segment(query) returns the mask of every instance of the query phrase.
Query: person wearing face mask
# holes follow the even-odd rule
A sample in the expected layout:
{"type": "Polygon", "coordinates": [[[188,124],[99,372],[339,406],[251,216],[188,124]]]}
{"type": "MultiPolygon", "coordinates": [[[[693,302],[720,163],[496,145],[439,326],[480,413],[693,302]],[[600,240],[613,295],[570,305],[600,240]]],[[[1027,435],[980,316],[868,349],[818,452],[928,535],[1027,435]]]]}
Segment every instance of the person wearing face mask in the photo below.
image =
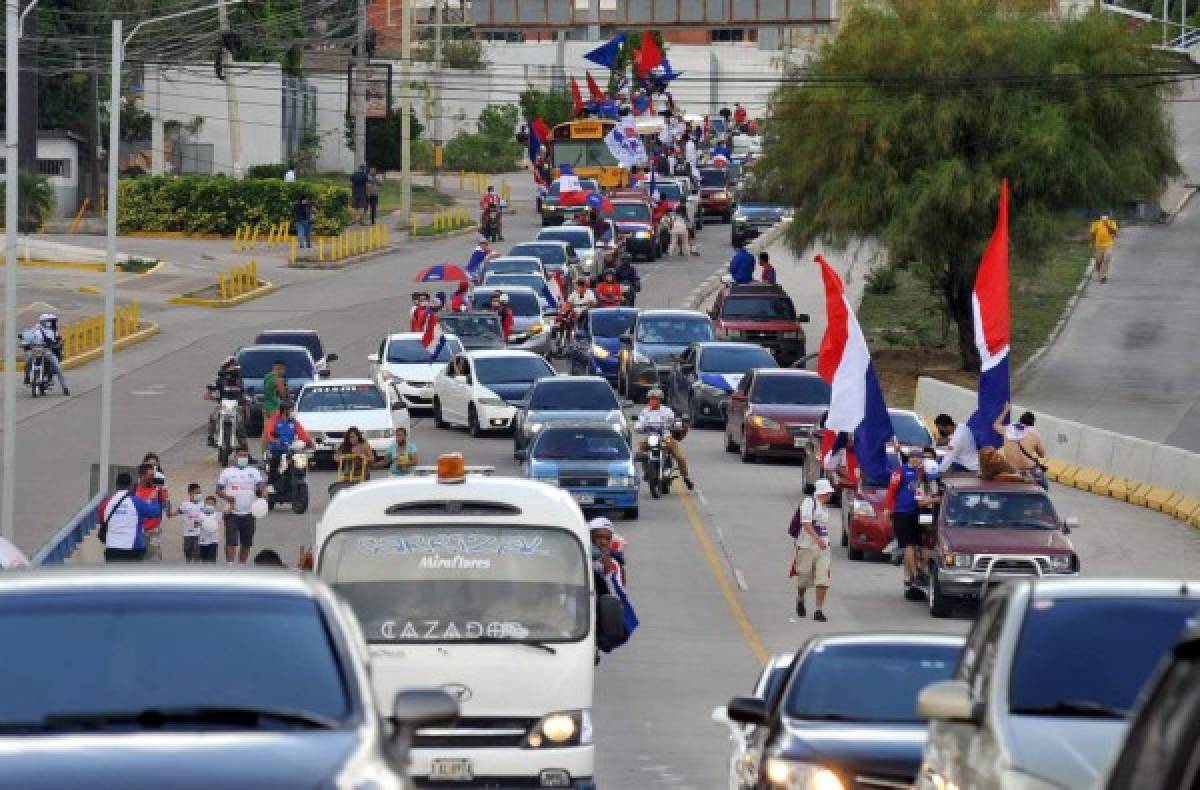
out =
{"type": "Polygon", "coordinates": [[[192,563],[199,561],[199,537],[204,516],[203,511],[203,498],[200,485],[194,482],[188,485],[188,499],[178,506],[176,513],[182,519],[183,553],[185,562],[192,563]]]}
{"type": "Polygon", "coordinates": [[[157,517],[148,517],[144,520],[145,546],[144,560],[158,562],[162,560],[161,534],[162,515],[171,516],[178,513],[172,507],[158,455],[151,452],[145,454],[142,464],[139,468],[134,496],[148,503],[156,503],[163,514],[157,517]]]}
{"type": "Polygon", "coordinates": [[[198,556],[197,562],[211,564],[216,562],[220,535],[223,522],[222,514],[217,508],[217,498],[213,495],[208,495],[204,500],[198,540],[197,552],[198,556]]]}
{"type": "Polygon", "coordinates": [[[216,494],[228,504],[230,510],[222,517],[225,528],[225,552],[227,564],[232,565],[236,559],[241,563],[246,563],[254,540],[256,521],[251,509],[255,499],[265,495],[266,484],[258,468],[250,466],[248,452],[239,448],[231,460],[231,465],[222,471],[217,481],[216,494]]]}

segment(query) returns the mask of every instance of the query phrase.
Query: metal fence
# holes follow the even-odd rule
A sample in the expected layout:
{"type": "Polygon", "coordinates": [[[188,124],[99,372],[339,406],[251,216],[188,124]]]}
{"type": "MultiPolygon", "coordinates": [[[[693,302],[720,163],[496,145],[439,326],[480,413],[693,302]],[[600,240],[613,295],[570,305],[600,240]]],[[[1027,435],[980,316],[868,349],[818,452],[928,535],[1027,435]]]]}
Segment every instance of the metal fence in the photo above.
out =
{"type": "Polygon", "coordinates": [[[90,532],[98,526],[97,510],[106,493],[100,492],[92,497],[60,531],[35,554],[31,561],[32,566],[64,564],[67,559],[90,532]]]}

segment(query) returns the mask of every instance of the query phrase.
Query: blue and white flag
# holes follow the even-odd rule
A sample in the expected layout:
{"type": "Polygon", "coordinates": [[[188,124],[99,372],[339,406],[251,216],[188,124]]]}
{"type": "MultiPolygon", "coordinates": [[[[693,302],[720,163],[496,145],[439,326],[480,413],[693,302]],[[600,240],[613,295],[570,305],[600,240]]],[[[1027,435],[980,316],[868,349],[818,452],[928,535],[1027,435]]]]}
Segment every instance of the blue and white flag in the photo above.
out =
{"type": "Polygon", "coordinates": [[[627,168],[645,164],[648,160],[644,145],[637,133],[636,125],[631,117],[627,116],[610,131],[605,140],[607,146],[620,165],[627,168]]]}

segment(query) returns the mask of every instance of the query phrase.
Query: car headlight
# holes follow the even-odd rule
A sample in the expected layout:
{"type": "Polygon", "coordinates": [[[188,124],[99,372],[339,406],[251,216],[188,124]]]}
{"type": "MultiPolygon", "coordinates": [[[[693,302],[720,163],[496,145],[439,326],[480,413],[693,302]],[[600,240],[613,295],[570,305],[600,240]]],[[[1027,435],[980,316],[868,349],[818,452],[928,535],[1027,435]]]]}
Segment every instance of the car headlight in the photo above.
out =
{"type": "Polygon", "coordinates": [[[613,488],[619,488],[637,486],[637,479],[633,476],[614,476],[608,478],[608,487],[613,488]]]}
{"type": "Polygon", "coordinates": [[[834,772],[824,766],[802,762],[794,762],[778,757],[768,757],[764,767],[764,774],[770,787],[782,790],[845,790],[845,786],[834,772]]]}
{"type": "Polygon", "coordinates": [[[1052,555],[1050,558],[1050,565],[1053,570],[1059,572],[1065,572],[1073,570],[1073,557],[1068,554],[1066,555],[1052,555]]]}
{"type": "Polygon", "coordinates": [[[869,501],[860,499],[855,499],[852,505],[852,515],[861,518],[875,518],[876,514],[872,505],[869,501]]]}
{"type": "Polygon", "coordinates": [[[639,363],[649,363],[650,361],[649,357],[643,353],[635,349],[632,354],[634,362],[639,363]]]}
{"type": "Polygon", "coordinates": [[[713,198],[720,200],[724,200],[729,199],[730,196],[728,192],[723,191],[715,194],[713,198]]]}
{"type": "Polygon", "coordinates": [[[509,405],[502,398],[494,397],[483,397],[479,398],[479,405],[501,408],[509,405]]]}
{"type": "Polygon", "coordinates": [[[733,218],[733,223],[745,223],[747,218],[743,215],[735,214],[733,218]]]}
{"type": "Polygon", "coordinates": [[[541,323],[535,323],[527,330],[528,334],[532,335],[541,333],[545,329],[545,325],[541,323]]]}
{"type": "Polygon", "coordinates": [[[592,344],[590,351],[591,355],[598,359],[605,359],[610,356],[610,352],[597,344],[592,344]]]}
{"type": "Polygon", "coordinates": [[[783,427],[778,422],[768,417],[760,415],[753,415],[750,422],[756,427],[768,430],[779,430],[783,427]]]}
{"type": "Polygon", "coordinates": [[[948,553],[943,556],[943,567],[947,568],[964,569],[968,569],[972,567],[973,563],[973,555],[968,553],[948,553]]]}
{"type": "Polygon", "coordinates": [[[527,432],[536,434],[544,427],[542,423],[536,422],[527,423],[526,428],[527,432]]]}
{"type": "Polygon", "coordinates": [[[651,233],[648,231],[639,231],[634,234],[635,239],[645,240],[651,238],[651,233]]]}
{"type": "Polygon", "coordinates": [[[523,748],[532,749],[567,747],[592,744],[593,730],[589,709],[551,713],[542,718],[530,731],[523,743],[523,748]]]}

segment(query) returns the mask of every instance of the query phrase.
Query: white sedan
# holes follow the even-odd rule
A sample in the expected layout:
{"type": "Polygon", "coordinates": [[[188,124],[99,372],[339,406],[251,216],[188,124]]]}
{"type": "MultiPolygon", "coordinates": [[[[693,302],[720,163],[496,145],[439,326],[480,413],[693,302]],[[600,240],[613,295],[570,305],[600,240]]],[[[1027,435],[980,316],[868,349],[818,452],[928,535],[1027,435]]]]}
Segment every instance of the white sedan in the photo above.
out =
{"type": "Polygon", "coordinates": [[[304,385],[297,399],[295,417],[312,438],[319,459],[329,460],[341,444],[349,427],[358,427],[365,439],[377,453],[386,451],[394,439],[394,432],[397,427],[410,428],[410,418],[403,400],[387,398],[375,383],[368,379],[328,379],[304,385]]]}
{"type": "Polygon", "coordinates": [[[534,381],[557,374],[541,355],[529,351],[513,350],[480,351],[457,353],[434,380],[433,415],[436,427],[443,428],[453,425],[466,426],[474,437],[487,432],[510,430],[516,415],[516,405],[523,400],[534,381]]]}
{"type": "MultiPolygon", "coordinates": [[[[750,790],[758,785],[759,767],[748,749],[748,743],[755,730],[755,725],[740,724],[729,719],[725,706],[719,706],[711,713],[714,723],[728,727],[731,751],[728,767],[728,790],[750,790]]],[[[773,655],[756,680],[752,696],[765,700],[778,692],[793,661],[793,654],[773,655]]]]}
{"type": "Polygon", "coordinates": [[[448,336],[440,352],[435,356],[423,346],[421,333],[409,333],[389,334],[380,344],[379,351],[368,356],[371,367],[371,374],[378,386],[391,396],[401,398],[408,409],[430,409],[432,404],[434,378],[455,353],[462,351],[462,345],[456,337],[448,336]]]}

